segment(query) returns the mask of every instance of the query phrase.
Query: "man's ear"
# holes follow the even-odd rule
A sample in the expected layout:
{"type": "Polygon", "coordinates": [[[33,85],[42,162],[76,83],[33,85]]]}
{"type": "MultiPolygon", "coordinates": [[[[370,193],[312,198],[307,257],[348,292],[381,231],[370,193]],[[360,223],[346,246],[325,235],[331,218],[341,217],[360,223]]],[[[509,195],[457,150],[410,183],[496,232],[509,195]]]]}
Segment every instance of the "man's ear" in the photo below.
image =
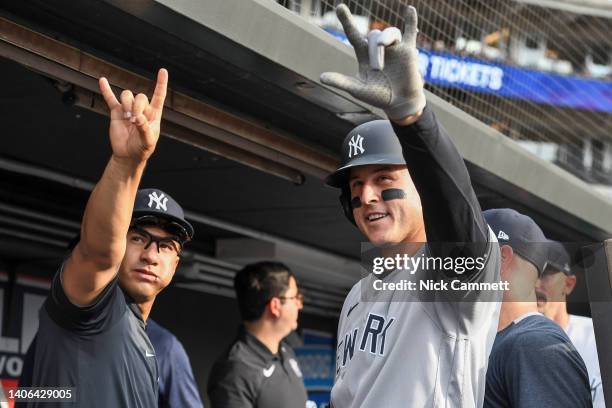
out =
{"type": "Polygon", "coordinates": [[[501,276],[505,276],[507,272],[510,268],[511,263],[514,256],[514,252],[511,246],[507,245],[502,245],[500,246],[501,256],[501,276]]]}
{"type": "Polygon", "coordinates": [[[564,291],[566,296],[569,296],[573,290],[576,284],[577,280],[576,276],[574,275],[569,275],[571,276],[566,276],[565,281],[565,287],[564,291]]]}
{"type": "Polygon", "coordinates": [[[280,317],[282,304],[280,299],[276,297],[274,297],[267,303],[267,308],[270,313],[273,317],[278,319],[280,317]]]}

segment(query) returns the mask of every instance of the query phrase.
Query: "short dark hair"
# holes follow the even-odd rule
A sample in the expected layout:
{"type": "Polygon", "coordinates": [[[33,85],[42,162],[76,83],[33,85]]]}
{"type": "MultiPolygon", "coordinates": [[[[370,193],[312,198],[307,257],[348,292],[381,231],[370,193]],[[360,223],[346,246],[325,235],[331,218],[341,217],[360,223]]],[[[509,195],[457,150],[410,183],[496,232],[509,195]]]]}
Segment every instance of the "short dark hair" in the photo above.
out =
{"type": "Polygon", "coordinates": [[[254,321],[259,319],[263,315],[266,305],[272,298],[281,296],[286,292],[289,287],[290,278],[295,277],[288,267],[281,262],[264,261],[247,265],[236,274],[234,280],[234,286],[241,316],[243,321],[254,321]]]}

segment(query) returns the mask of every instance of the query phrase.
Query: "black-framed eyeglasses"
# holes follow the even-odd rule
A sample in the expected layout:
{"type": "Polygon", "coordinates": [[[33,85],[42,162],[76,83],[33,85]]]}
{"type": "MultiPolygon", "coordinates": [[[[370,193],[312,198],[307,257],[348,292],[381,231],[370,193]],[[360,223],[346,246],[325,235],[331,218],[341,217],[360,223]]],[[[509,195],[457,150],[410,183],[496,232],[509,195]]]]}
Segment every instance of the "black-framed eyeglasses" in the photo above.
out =
{"type": "Polygon", "coordinates": [[[170,234],[176,237],[181,247],[186,243],[190,241],[191,239],[188,232],[184,226],[176,222],[153,215],[145,215],[133,219],[131,223],[131,227],[136,226],[144,227],[147,226],[153,226],[161,228],[170,234]]]}
{"type": "Polygon", "coordinates": [[[173,235],[165,237],[156,236],[150,233],[143,228],[137,225],[130,227],[130,231],[132,234],[128,235],[129,242],[135,245],[142,246],[146,251],[153,242],[156,245],[158,253],[178,255],[182,248],[180,241],[177,237],[173,235]]]}

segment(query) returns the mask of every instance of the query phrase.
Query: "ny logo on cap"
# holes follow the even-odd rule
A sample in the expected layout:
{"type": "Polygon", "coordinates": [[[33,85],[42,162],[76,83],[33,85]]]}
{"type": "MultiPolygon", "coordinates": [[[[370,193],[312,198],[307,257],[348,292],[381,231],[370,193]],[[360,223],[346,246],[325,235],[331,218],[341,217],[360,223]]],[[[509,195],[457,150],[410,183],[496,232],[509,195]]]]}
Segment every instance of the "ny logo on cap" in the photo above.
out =
{"type": "Polygon", "coordinates": [[[509,237],[504,231],[500,230],[498,234],[498,239],[508,240],[510,239],[509,237]]]}
{"type": "Polygon", "coordinates": [[[361,135],[357,134],[356,136],[352,136],[350,141],[349,144],[349,158],[351,158],[359,154],[363,154],[365,151],[363,147],[363,138],[361,135]]]}
{"type": "Polygon", "coordinates": [[[164,196],[166,195],[162,192],[158,197],[157,192],[153,192],[148,195],[149,196],[149,200],[148,207],[152,207],[153,203],[155,203],[156,207],[157,210],[162,209],[163,211],[167,211],[167,204],[168,198],[164,196]]]}

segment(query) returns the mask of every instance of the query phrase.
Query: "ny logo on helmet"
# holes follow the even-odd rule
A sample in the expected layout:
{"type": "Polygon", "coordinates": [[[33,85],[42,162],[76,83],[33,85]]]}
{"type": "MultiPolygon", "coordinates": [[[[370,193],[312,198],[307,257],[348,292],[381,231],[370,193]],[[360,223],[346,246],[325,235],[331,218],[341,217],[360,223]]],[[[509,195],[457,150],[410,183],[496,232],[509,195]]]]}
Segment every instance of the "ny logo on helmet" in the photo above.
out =
{"type": "Polygon", "coordinates": [[[351,158],[359,154],[363,154],[365,151],[363,147],[363,138],[361,135],[357,134],[356,136],[352,136],[350,141],[349,144],[349,158],[351,158]]]}
{"type": "Polygon", "coordinates": [[[167,203],[168,199],[163,192],[159,197],[156,192],[153,192],[148,195],[149,197],[149,201],[148,206],[151,208],[154,202],[157,210],[162,209],[164,210],[162,211],[167,211],[167,203]]]}

